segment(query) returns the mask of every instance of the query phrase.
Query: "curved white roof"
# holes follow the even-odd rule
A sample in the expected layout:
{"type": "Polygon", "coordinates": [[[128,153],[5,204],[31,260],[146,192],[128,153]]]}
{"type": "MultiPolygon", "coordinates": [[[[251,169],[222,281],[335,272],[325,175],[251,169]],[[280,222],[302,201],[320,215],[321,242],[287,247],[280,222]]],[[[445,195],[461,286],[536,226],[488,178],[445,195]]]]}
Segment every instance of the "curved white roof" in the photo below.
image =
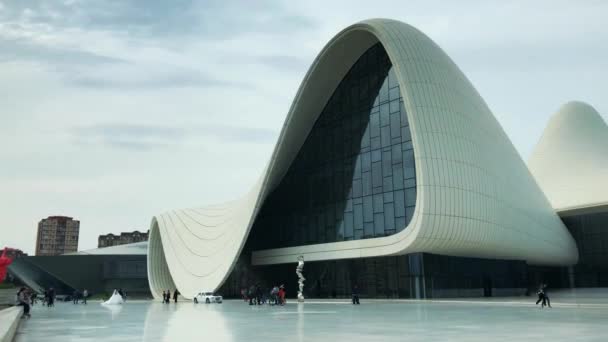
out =
{"type": "Polygon", "coordinates": [[[580,210],[608,205],[608,126],[604,120],[594,108],[586,103],[573,101],[565,104],[552,116],[541,138],[529,160],[529,168],[557,212],[575,212],[580,210]]]}
{"type": "Polygon", "coordinates": [[[148,248],[148,241],[144,241],[140,242],[121,245],[100,248],[81,251],[75,253],[65,254],[68,255],[146,255],[148,248]]]}
{"type": "Polygon", "coordinates": [[[237,201],[209,207],[171,211],[154,217],[151,224],[148,260],[148,270],[151,292],[158,298],[164,289],[177,288],[186,298],[200,291],[212,291],[221,286],[235,264],[259,210],[270,192],[279,184],[333,92],[352,66],[367,49],[379,42],[387,52],[396,73],[410,125],[415,156],[417,185],[416,207],[409,225],[398,233],[386,237],[283,248],[253,252],[252,263],[257,265],[296,262],[297,256],[303,255],[307,261],[382,256],[424,252],[447,255],[487,258],[525,260],[530,263],[549,265],[569,265],[577,262],[578,252],[574,241],[552,208],[498,122],[470,82],[448,56],[430,39],[412,26],[393,20],[374,19],[361,22],[346,28],[330,41],[315,60],[304,79],[292,104],[271,159],[260,180],[248,194],[237,201]]]}

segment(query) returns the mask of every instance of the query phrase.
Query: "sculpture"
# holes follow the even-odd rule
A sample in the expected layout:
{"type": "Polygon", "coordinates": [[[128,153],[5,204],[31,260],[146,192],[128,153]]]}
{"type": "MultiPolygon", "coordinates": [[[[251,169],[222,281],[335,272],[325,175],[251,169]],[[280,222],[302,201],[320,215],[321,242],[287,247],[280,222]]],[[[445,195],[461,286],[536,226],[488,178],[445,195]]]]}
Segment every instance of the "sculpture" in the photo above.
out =
{"type": "Polygon", "coordinates": [[[302,272],[303,272],[304,262],[304,257],[299,255],[298,260],[298,265],[296,269],[296,274],[298,275],[299,281],[298,279],[299,288],[298,295],[297,297],[299,302],[304,302],[304,297],[303,293],[304,283],[305,279],[302,272]]]}

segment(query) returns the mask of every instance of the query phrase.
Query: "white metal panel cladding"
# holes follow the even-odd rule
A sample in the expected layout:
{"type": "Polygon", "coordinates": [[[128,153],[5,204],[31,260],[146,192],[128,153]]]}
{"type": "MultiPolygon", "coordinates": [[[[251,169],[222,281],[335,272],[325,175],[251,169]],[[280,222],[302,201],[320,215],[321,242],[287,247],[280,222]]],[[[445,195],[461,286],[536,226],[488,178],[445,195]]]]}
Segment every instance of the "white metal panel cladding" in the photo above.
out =
{"type": "Polygon", "coordinates": [[[255,251],[251,262],[258,265],[293,262],[302,254],[307,261],[391,255],[419,252],[472,257],[524,260],[534,264],[565,265],[576,263],[578,256],[576,245],[534,180],[520,157],[499,124],[477,92],[458,68],[436,44],[418,30],[404,23],[383,19],[371,19],[348,27],[331,40],[315,60],[302,83],[291,107],[269,164],[257,185],[242,199],[220,206],[173,211],[157,216],[151,225],[148,261],[151,292],[158,297],[165,286],[175,285],[184,296],[189,298],[197,292],[216,290],[229,274],[247,238],[253,222],[267,195],[281,180],[336,87],[361,54],[374,44],[380,42],[386,51],[395,69],[407,112],[416,160],[417,190],[416,210],[407,228],[396,234],[386,237],[255,251]]]}
{"type": "Polygon", "coordinates": [[[541,138],[529,160],[529,168],[556,211],[561,212],[579,210],[592,207],[608,205],[608,125],[593,107],[585,103],[573,101],[565,104],[552,116],[541,138]]]}

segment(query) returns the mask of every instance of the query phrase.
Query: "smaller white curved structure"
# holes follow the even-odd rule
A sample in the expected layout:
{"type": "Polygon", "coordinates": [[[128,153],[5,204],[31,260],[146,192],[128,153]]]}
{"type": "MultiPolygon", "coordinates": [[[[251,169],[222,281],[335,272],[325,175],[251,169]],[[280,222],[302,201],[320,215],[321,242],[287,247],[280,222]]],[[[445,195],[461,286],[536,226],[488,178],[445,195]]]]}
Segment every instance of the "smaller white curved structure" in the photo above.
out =
{"type": "Polygon", "coordinates": [[[608,126],[604,120],[594,108],[586,103],[573,101],[565,104],[552,116],[541,138],[529,160],[529,168],[554,208],[558,213],[580,213],[595,208],[608,207],[608,126]]]}

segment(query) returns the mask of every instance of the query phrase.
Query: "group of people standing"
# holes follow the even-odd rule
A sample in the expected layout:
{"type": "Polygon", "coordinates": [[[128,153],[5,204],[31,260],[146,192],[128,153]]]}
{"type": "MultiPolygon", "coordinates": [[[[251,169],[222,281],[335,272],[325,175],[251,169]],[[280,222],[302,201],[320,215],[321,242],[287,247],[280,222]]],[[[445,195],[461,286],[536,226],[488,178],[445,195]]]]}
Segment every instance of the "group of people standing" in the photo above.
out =
{"type": "Polygon", "coordinates": [[[538,297],[538,301],[537,299],[536,304],[537,306],[542,300],[541,308],[543,308],[547,306],[551,308],[550,300],[547,291],[547,284],[542,283],[539,287],[539,289],[537,293],[538,297]]]}
{"type": "Polygon", "coordinates": [[[73,304],[78,304],[81,300],[83,304],[87,304],[87,299],[89,295],[88,291],[89,290],[85,289],[81,292],[77,290],[74,290],[72,297],[73,304]]]}
{"type": "MultiPolygon", "coordinates": [[[[171,291],[169,290],[165,291],[164,290],[162,295],[163,297],[163,303],[169,304],[171,300],[171,291]]],[[[173,293],[173,299],[176,304],[177,302],[179,293],[177,289],[175,289],[175,290],[173,293]]]]}
{"type": "Polygon", "coordinates": [[[269,291],[267,289],[265,290],[258,284],[254,285],[251,285],[248,290],[243,288],[241,291],[241,295],[244,301],[249,301],[249,305],[262,305],[267,303],[271,305],[284,305],[286,302],[286,298],[285,300],[286,293],[284,285],[276,286],[278,285],[273,286],[269,291]]]}

